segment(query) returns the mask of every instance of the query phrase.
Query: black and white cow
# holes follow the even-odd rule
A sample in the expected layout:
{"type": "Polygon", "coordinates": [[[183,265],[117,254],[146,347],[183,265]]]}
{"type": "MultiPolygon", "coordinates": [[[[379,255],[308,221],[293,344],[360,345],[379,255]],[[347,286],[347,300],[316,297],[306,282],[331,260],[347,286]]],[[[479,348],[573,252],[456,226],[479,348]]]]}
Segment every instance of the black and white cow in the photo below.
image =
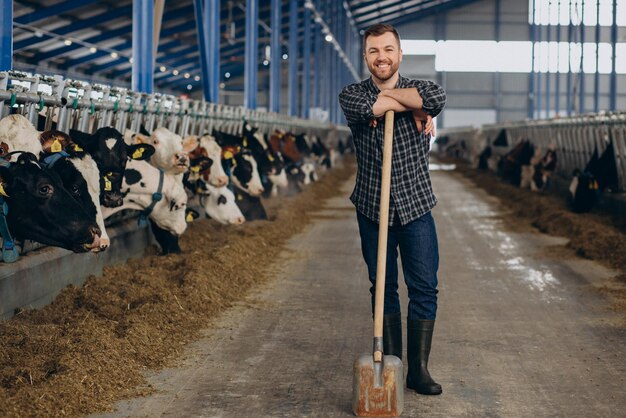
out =
{"type": "Polygon", "coordinates": [[[208,217],[222,224],[230,224],[239,225],[245,223],[245,217],[235,201],[235,194],[226,186],[216,187],[201,180],[199,186],[201,190],[198,194],[200,204],[204,209],[208,217]]]}
{"type": "Polygon", "coordinates": [[[612,190],[616,190],[618,185],[618,177],[614,151],[612,142],[610,142],[605,149],[599,158],[597,148],[583,171],[575,170],[569,188],[571,199],[572,211],[581,213],[590,211],[595,204],[599,201],[602,193],[607,189],[612,190]]]}
{"type": "Polygon", "coordinates": [[[263,197],[277,196],[279,189],[286,189],[288,186],[288,181],[285,169],[285,163],[280,152],[275,152],[268,144],[267,138],[256,128],[251,127],[248,123],[244,123],[242,138],[242,145],[250,150],[258,164],[258,171],[264,188],[263,197]]]}
{"type": "Polygon", "coordinates": [[[164,127],[156,128],[150,135],[142,128],[142,133],[131,134],[127,131],[125,134],[126,141],[128,141],[129,135],[134,143],[150,144],[154,147],[155,152],[150,161],[152,165],[163,170],[168,174],[175,175],[182,175],[189,170],[189,152],[193,151],[198,145],[197,137],[187,138],[184,142],[181,136],[174,133],[164,127]]]}
{"type": "Polygon", "coordinates": [[[166,175],[159,169],[144,161],[137,161],[131,160],[127,165],[122,181],[121,189],[124,194],[124,205],[114,208],[103,208],[105,219],[123,209],[131,209],[144,212],[151,207],[148,217],[152,220],[161,228],[177,236],[182,235],[187,228],[186,211],[188,197],[181,182],[175,180],[173,176],[166,175]],[[159,193],[162,197],[156,201],[154,193],[159,193]],[[161,188],[158,187],[161,182],[161,188]]]}
{"type": "Polygon", "coordinates": [[[257,163],[251,151],[242,147],[242,139],[233,135],[214,130],[212,135],[216,140],[222,149],[223,164],[227,167],[226,171],[230,174],[230,178],[233,185],[254,197],[258,197],[263,193],[264,189],[261,181],[257,163]]]}
{"type": "Polygon", "coordinates": [[[70,136],[73,142],[77,144],[89,154],[96,163],[99,171],[100,195],[100,203],[105,207],[113,208],[123,205],[123,196],[121,190],[125,168],[129,160],[148,160],[155,151],[153,146],[146,144],[139,144],[127,145],[124,141],[122,134],[114,128],[104,127],[99,129],[93,134],[84,133],[76,130],[70,130],[70,136]]]}
{"type": "Polygon", "coordinates": [[[239,188],[234,185],[233,190],[235,197],[235,201],[244,216],[246,221],[261,220],[269,219],[259,196],[254,196],[239,188]]]}
{"type": "Polygon", "coordinates": [[[61,178],[54,172],[43,167],[32,153],[20,153],[16,161],[11,163],[5,162],[0,166],[0,192],[8,206],[7,222],[11,233],[18,239],[23,240],[27,239],[48,245],[56,246],[76,252],[87,252],[99,247],[101,232],[94,220],[64,187],[61,178]]]}

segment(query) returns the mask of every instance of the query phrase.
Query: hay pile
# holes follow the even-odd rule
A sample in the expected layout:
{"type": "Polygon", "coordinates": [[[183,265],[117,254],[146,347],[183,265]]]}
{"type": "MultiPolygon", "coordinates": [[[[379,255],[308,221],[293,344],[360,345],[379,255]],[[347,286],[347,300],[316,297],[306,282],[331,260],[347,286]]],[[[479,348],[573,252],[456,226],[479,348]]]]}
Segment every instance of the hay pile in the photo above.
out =
{"type": "Polygon", "coordinates": [[[0,416],[77,416],[108,409],[119,399],[148,393],[143,374],[146,369],[158,369],[169,363],[223,310],[244,297],[249,290],[272,275],[272,263],[289,238],[302,230],[310,220],[310,213],[323,205],[324,200],[338,194],[339,186],[353,175],[355,166],[352,158],[297,196],[273,202],[268,210],[273,221],[247,223],[240,227],[226,227],[207,220],[195,222],[181,240],[182,255],[157,256],[154,248],[143,258],[130,260],[127,264],[107,267],[102,277],[90,277],[82,288],[67,287],[50,306],[38,310],[22,312],[13,319],[0,324],[0,416]]]}

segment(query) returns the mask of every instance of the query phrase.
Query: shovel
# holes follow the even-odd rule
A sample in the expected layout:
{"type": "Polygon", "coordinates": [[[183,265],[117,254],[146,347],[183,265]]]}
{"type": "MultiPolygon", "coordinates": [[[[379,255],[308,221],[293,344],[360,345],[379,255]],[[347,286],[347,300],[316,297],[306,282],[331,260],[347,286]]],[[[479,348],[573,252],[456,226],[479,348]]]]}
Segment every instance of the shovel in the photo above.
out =
{"type": "Polygon", "coordinates": [[[362,356],[355,361],[354,368],[352,410],[356,416],[370,417],[389,416],[398,416],[402,413],[404,401],[404,381],[402,360],[395,356],[383,354],[383,316],[387,247],[392,150],[393,139],[394,111],[387,111],[385,117],[382,177],[380,204],[380,216],[377,261],[374,326],[373,355],[367,354],[362,356]]]}

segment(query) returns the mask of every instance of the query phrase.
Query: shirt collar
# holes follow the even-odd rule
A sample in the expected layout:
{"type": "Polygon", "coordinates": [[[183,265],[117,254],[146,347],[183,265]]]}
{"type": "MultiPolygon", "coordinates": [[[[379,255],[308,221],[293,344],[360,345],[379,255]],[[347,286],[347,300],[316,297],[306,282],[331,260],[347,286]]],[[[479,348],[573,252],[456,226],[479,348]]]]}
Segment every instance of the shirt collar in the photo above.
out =
{"type": "MultiPolygon", "coordinates": [[[[369,90],[376,94],[380,93],[380,91],[377,85],[373,82],[371,74],[370,77],[369,77],[362,82],[369,88],[369,90]]],[[[399,74],[399,77],[395,86],[395,88],[403,88],[406,84],[406,82],[408,79],[399,74]]]]}

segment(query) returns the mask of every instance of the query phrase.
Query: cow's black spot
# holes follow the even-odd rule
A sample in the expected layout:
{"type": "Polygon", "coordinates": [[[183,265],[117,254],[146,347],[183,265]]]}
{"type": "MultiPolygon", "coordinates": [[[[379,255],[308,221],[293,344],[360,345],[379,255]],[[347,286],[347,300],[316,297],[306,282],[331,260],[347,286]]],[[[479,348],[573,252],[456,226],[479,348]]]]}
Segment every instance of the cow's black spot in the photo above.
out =
{"type": "Polygon", "coordinates": [[[225,196],[224,195],[220,195],[217,201],[218,205],[225,204],[227,203],[227,200],[225,196]]]}
{"type": "Polygon", "coordinates": [[[142,176],[140,172],[134,169],[125,169],[124,175],[126,182],[128,185],[132,185],[138,183],[142,178],[142,176]]]}
{"type": "Polygon", "coordinates": [[[145,188],[146,186],[144,182],[140,182],[140,187],[145,188]]]}

